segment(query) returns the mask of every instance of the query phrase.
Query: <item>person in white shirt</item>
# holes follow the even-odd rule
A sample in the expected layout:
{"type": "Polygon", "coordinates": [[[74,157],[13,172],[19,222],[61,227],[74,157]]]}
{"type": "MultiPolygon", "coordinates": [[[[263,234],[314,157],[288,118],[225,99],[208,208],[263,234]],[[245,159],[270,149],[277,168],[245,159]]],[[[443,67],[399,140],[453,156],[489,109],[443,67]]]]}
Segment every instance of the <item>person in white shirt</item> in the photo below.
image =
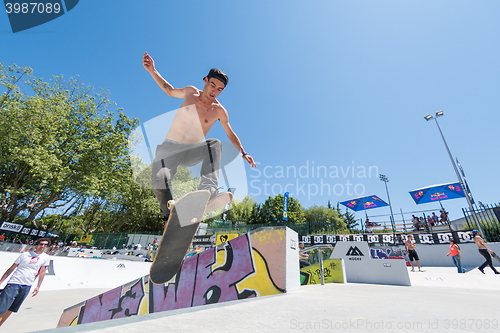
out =
{"type": "Polygon", "coordinates": [[[40,287],[45,275],[46,269],[50,262],[50,257],[44,252],[50,244],[49,238],[40,238],[35,243],[35,250],[22,253],[14,262],[10,268],[6,271],[0,280],[0,285],[12,274],[7,284],[0,294],[0,327],[13,312],[17,312],[28,294],[37,276],[39,280],[32,294],[34,296],[38,294],[40,287]]]}

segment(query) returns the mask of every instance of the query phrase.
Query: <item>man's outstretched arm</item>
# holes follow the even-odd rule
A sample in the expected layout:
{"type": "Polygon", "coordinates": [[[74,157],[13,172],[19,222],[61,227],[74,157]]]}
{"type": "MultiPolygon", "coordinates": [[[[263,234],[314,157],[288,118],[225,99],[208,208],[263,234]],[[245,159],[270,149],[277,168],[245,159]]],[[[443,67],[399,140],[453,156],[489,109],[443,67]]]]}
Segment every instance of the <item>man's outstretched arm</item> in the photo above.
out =
{"type": "Polygon", "coordinates": [[[171,84],[162,77],[158,71],[156,71],[154,61],[150,55],[146,51],[143,57],[143,65],[145,69],[149,72],[155,81],[160,87],[164,91],[171,97],[181,98],[185,98],[185,89],[174,88],[171,84]]]}
{"type": "Polygon", "coordinates": [[[241,143],[241,142],[238,137],[232,129],[229,123],[227,112],[227,111],[223,109],[223,113],[219,120],[226,133],[228,138],[232,143],[235,148],[242,154],[245,154],[242,156],[249,164],[251,168],[256,167],[256,164],[252,156],[245,152],[241,143]]]}

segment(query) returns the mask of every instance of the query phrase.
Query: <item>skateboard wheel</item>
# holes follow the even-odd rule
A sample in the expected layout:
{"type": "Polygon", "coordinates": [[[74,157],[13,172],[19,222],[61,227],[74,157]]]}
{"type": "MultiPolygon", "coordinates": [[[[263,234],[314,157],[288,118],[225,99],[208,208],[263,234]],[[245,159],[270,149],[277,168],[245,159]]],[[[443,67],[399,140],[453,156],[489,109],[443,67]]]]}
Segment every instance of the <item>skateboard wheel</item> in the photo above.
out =
{"type": "Polygon", "coordinates": [[[170,210],[172,209],[175,203],[175,201],[173,200],[169,200],[167,204],[167,208],[170,210]]]}

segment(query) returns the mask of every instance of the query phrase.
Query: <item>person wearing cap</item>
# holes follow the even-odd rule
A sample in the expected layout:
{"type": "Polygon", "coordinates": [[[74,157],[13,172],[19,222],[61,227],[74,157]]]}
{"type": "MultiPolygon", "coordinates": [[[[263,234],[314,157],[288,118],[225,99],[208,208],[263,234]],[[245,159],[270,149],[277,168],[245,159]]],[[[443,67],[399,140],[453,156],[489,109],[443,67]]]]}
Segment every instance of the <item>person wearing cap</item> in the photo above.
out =
{"type": "Polygon", "coordinates": [[[231,127],[226,110],[217,99],[218,95],[224,90],[228,83],[228,75],[221,69],[213,67],[203,79],[205,87],[201,90],[193,86],[187,86],[183,88],[175,88],[159,74],[151,57],[146,51],[142,58],[144,67],[160,87],[168,96],[183,99],[181,106],[177,111],[163,143],[157,147],[151,175],[153,190],[160,204],[160,208],[166,221],[170,212],[166,204],[173,199],[171,181],[179,166],[190,167],[202,162],[199,190],[209,190],[211,194],[210,200],[207,205],[207,213],[218,194],[218,184],[222,145],[218,139],[204,139],[217,120],[220,122],[228,138],[244,159],[249,163],[250,167],[256,167],[255,161],[244,149],[240,140],[231,127]]]}
{"type": "Polygon", "coordinates": [[[485,274],[484,269],[487,265],[493,270],[495,274],[500,274],[495,268],[492,263],[492,261],[490,253],[494,252],[488,248],[480,235],[478,230],[473,230],[472,233],[474,237],[474,241],[478,247],[479,252],[484,258],[485,256],[486,261],[480,266],[478,268],[481,272],[481,273],[485,274]]]}

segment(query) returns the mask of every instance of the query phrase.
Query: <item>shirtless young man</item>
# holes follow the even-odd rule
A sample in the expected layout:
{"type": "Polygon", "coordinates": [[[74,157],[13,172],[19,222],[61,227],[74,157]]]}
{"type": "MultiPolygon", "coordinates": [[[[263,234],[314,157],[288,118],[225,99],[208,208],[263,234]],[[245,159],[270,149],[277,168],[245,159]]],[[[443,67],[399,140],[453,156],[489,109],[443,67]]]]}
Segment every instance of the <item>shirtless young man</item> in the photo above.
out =
{"type": "Polygon", "coordinates": [[[413,260],[415,259],[416,262],[418,267],[419,271],[422,271],[419,263],[419,259],[418,255],[416,251],[416,246],[413,240],[412,239],[412,235],[409,235],[408,238],[405,243],[405,247],[408,254],[412,269],[413,272],[414,270],[414,265],[413,260]]]}
{"type": "Polygon", "coordinates": [[[183,88],[175,88],[160,75],[156,68],[153,60],[147,52],[143,55],[143,66],[151,75],[155,81],[168,96],[183,99],[181,106],[178,110],[166,135],[165,140],[161,145],[157,146],[156,153],[152,168],[152,186],[166,221],[170,213],[167,207],[168,200],[172,200],[171,180],[174,176],[178,166],[190,167],[202,162],[199,190],[209,190],[211,194],[211,202],[217,194],[222,144],[218,139],[205,139],[206,135],[218,119],[226,133],[228,138],[252,168],[256,166],[253,158],[245,152],[239,139],[230,126],[227,112],[216,98],[224,89],[228,82],[228,77],[221,69],[213,68],[204,79],[204,89],[200,90],[193,86],[187,86],[183,88]]]}
{"type": "Polygon", "coordinates": [[[479,253],[483,256],[485,257],[486,261],[479,267],[477,268],[484,274],[485,274],[484,269],[487,265],[489,265],[491,269],[496,273],[494,274],[500,274],[495,268],[492,263],[492,261],[490,253],[494,252],[488,248],[480,235],[478,230],[473,230],[472,233],[474,237],[474,241],[478,247],[479,253]]]}

